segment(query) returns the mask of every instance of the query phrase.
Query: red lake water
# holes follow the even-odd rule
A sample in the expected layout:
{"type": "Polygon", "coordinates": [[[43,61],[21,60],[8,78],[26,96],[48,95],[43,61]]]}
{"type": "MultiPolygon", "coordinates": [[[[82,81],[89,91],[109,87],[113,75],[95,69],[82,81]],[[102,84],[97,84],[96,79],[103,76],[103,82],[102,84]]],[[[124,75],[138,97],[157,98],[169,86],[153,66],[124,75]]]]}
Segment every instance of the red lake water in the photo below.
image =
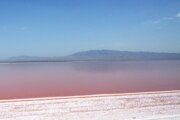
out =
{"type": "Polygon", "coordinates": [[[53,63],[49,62],[45,63],[14,63],[0,64],[0,99],[8,99],[27,98],[42,97],[65,96],[83,95],[100,94],[123,93],[136,92],[164,91],[169,90],[175,90],[180,89],[180,61],[118,61],[89,61],[85,62],[61,62],[53,63]]]}

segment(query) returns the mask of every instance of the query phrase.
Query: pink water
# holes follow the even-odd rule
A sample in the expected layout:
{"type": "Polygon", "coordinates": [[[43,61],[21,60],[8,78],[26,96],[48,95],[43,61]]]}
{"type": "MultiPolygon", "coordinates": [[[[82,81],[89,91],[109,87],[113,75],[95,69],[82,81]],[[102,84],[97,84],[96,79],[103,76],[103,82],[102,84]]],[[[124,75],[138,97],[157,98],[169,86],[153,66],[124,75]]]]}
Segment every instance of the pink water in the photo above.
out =
{"type": "Polygon", "coordinates": [[[175,90],[180,89],[180,61],[140,61],[118,62],[103,62],[101,61],[97,62],[70,62],[48,63],[30,63],[4,64],[0,64],[0,99],[30,98],[35,97],[41,97],[64,96],[80,95],[101,94],[117,93],[136,92],[161,91],[166,90],[175,90]]]}

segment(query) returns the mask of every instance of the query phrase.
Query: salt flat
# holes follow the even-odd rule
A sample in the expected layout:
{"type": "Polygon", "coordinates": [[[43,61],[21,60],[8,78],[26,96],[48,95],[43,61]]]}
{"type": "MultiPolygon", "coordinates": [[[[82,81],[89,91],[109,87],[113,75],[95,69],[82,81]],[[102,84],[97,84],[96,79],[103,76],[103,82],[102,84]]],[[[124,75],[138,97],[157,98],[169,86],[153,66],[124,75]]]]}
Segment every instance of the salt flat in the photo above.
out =
{"type": "Polygon", "coordinates": [[[0,120],[180,120],[180,89],[175,91],[154,92],[144,93],[118,94],[100,95],[81,96],[69,97],[63,97],[41,98],[28,99],[6,100],[0,100],[0,120]]]}

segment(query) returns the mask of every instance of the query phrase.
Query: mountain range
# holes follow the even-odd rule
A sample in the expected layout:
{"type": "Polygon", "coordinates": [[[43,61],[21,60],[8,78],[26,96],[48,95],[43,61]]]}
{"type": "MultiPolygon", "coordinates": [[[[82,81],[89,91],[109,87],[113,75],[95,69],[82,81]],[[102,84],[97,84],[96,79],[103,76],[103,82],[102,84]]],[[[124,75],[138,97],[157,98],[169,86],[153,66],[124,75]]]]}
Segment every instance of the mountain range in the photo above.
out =
{"type": "Polygon", "coordinates": [[[117,61],[137,60],[180,60],[180,53],[167,53],[149,52],[136,52],[126,51],[108,50],[91,50],[87,51],[84,51],[75,53],[67,56],[57,57],[45,57],[27,56],[22,56],[12,57],[8,59],[4,60],[1,60],[1,62],[57,62],[74,61],[95,61],[99,60],[110,61],[112,60],[117,61]]]}

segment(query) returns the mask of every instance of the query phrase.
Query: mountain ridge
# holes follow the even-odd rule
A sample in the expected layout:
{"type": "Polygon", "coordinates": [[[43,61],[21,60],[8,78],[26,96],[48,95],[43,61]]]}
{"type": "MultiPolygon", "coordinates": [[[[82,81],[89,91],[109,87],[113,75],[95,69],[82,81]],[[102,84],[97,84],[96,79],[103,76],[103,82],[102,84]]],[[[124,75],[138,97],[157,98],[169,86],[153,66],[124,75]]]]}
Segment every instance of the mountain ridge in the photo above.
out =
{"type": "Polygon", "coordinates": [[[118,60],[122,61],[127,60],[180,60],[180,53],[174,53],[156,52],[151,52],[137,51],[139,52],[131,51],[127,51],[109,50],[104,49],[102,50],[90,50],[78,52],[74,53],[70,55],[58,57],[45,57],[27,56],[22,56],[12,57],[8,59],[4,60],[4,62],[41,62],[54,62],[71,61],[78,61],[95,60],[118,60]]]}

